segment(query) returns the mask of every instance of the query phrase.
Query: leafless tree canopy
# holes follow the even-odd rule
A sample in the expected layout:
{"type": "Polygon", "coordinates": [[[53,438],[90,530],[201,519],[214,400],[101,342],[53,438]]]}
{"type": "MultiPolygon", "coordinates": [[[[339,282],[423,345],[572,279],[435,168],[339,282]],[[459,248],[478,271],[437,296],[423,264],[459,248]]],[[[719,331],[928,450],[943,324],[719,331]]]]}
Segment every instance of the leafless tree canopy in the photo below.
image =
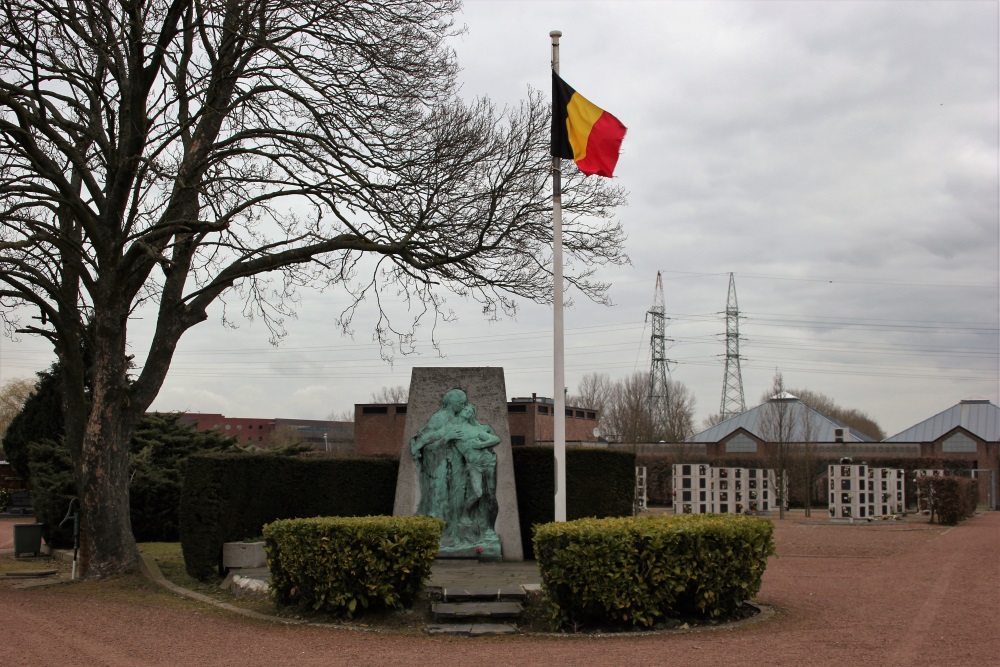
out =
{"type": "MultiPolygon", "coordinates": [[[[786,500],[786,487],[781,481],[791,466],[792,460],[793,445],[797,437],[801,437],[804,427],[797,424],[796,412],[791,399],[785,397],[786,391],[782,374],[776,371],[771,388],[764,394],[769,397],[763,407],[761,416],[758,422],[759,435],[766,443],[767,460],[770,467],[776,471],[777,481],[776,495],[779,508],[779,518],[784,519],[784,507],[786,500]]],[[[810,434],[813,427],[809,426],[810,434]]]]}
{"type": "Polygon", "coordinates": [[[383,387],[379,390],[371,394],[372,402],[377,403],[399,403],[403,404],[408,402],[408,387],[401,385],[390,387],[383,387]]]}
{"type": "Polygon", "coordinates": [[[627,443],[666,442],[682,442],[693,433],[693,426],[695,399],[690,391],[683,383],[673,379],[668,379],[668,416],[666,425],[655,426],[650,414],[649,385],[648,373],[637,372],[615,382],[605,373],[592,373],[583,377],[579,387],[579,393],[571,398],[571,402],[582,407],[594,408],[600,411],[600,430],[605,436],[614,441],[627,443]]]}
{"type": "MultiPolygon", "coordinates": [[[[113,535],[91,536],[94,567],[109,573],[134,567],[135,552],[127,524],[123,447],[136,418],[157,396],[181,333],[207,318],[208,305],[223,298],[228,314],[260,318],[280,338],[299,286],[337,286],[350,295],[339,323],[346,330],[363,299],[378,309],[384,289],[408,299],[416,318],[447,316],[440,299],[448,291],[480,301],[487,317],[515,309],[515,299],[550,300],[547,103],[534,91],[517,108],[497,109],[486,99],[466,102],[455,97],[456,61],[447,44],[457,1],[245,0],[0,0],[0,298],[5,328],[44,336],[52,342],[64,369],[67,433],[77,466],[85,517],[117,524],[113,535]],[[143,351],[127,335],[128,316],[146,302],[158,308],[154,336],[143,351]],[[129,380],[129,351],[146,360],[129,380]]],[[[608,218],[623,201],[622,191],[569,170],[564,180],[565,240],[569,280],[589,297],[602,300],[607,286],[591,279],[598,265],[624,262],[622,229],[608,218]]],[[[401,325],[382,315],[375,336],[385,344],[409,344],[412,319],[401,325]]]]}
{"type": "Polygon", "coordinates": [[[886,434],[877,422],[867,414],[857,409],[840,407],[832,398],[822,393],[806,389],[793,389],[789,392],[798,397],[801,401],[821,414],[837,420],[852,429],[879,441],[886,439],[886,434]]]}
{"type": "MultiPolygon", "coordinates": [[[[12,378],[0,384],[0,443],[2,443],[2,438],[11,422],[21,410],[25,402],[35,390],[36,381],[29,378],[12,378]]],[[[3,458],[3,449],[0,445],[0,458],[3,458]]]]}

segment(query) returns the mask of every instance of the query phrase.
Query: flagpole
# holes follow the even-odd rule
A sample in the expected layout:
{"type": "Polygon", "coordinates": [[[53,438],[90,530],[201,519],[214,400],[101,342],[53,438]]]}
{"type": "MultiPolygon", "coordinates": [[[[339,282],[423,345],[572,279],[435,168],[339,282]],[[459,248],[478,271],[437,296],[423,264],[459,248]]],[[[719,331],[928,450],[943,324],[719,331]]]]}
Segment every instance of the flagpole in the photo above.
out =
{"type": "MultiPolygon", "coordinates": [[[[553,193],[553,305],[554,321],[553,332],[554,354],[554,387],[553,391],[554,407],[554,431],[553,435],[555,487],[554,502],[555,507],[554,518],[556,522],[566,522],[566,491],[565,484],[566,476],[565,467],[566,455],[565,432],[565,381],[564,358],[563,285],[561,186],[561,158],[552,156],[553,193]]],[[[559,40],[562,34],[560,30],[550,31],[551,44],[551,65],[554,72],[559,75],[559,40]]]]}

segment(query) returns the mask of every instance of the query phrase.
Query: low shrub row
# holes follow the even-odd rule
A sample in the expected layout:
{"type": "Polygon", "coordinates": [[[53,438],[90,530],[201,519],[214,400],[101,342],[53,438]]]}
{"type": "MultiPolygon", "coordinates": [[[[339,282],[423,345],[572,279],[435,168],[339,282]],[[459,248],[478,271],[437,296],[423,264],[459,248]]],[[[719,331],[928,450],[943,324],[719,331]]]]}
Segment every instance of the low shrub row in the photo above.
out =
{"type": "Polygon", "coordinates": [[[955,525],[960,521],[974,514],[978,503],[979,494],[978,481],[970,478],[949,476],[945,477],[920,477],[915,481],[921,498],[921,505],[925,505],[931,514],[931,521],[934,521],[935,515],[940,523],[946,525],[955,525]]]}
{"type": "Polygon", "coordinates": [[[759,591],[768,556],[774,553],[773,525],[767,520],[739,515],[663,515],[606,519],[588,519],[537,526],[533,545],[554,621],[564,625],[609,624],[650,628],[663,618],[699,616],[716,618],[730,614],[759,591]]]}
{"type": "Polygon", "coordinates": [[[263,529],[274,598],[279,604],[298,605],[348,618],[358,615],[369,609],[409,607],[428,577],[438,549],[444,523],[440,519],[425,517],[381,517],[329,517],[281,520],[267,524],[263,529]]]}

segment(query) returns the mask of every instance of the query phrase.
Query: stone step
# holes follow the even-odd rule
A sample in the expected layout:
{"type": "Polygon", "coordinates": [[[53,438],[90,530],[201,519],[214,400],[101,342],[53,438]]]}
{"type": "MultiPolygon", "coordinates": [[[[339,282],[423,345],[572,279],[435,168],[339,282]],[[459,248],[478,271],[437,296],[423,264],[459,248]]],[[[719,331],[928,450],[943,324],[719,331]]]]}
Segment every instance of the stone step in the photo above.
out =
{"type": "Polygon", "coordinates": [[[527,595],[523,587],[518,585],[508,585],[497,587],[444,587],[442,590],[443,602],[508,601],[526,602],[527,595]]]}
{"type": "Polygon", "coordinates": [[[442,636],[480,636],[514,634],[518,632],[516,625],[501,623],[448,623],[446,624],[429,624],[426,628],[428,634],[442,636]]]}
{"type": "Polygon", "coordinates": [[[478,620],[488,621],[501,620],[514,620],[519,619],[523,611],[522,603],[510,601],[495,601],[491,602],[473,601],[471,602],[436,602],[432,604],[431,615],[435,622],[450,621],[468,623],[478,620]]]}

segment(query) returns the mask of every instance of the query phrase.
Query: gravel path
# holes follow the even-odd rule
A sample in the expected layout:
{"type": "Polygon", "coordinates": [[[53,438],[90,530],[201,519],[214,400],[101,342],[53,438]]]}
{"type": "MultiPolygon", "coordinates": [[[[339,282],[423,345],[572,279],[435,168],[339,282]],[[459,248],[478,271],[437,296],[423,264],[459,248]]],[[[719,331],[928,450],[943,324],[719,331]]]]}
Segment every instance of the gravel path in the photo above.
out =
{"type": "MultiPolygon", "coordinates": [[[[639,636],[597,638],[575,637],[431,638],[301,626],[282,626],[222,615],[212,608],[194,607],[155,591],[126,602],[100,595],[99,583],[19,589],[4,581],[0,587],[0,665],[139,667],[150,666],[394,665],[463,664],[500,665],[757,665],[993,665],[1000,654],[1000,558],[1000,512],[989,512],[951,528],[927,524],[923,518],[855,525],[831,524],[821,518],[805,519],[799,514],[775,523],[778,555],[770,561],[759,600],[777,610],[770,620],[741,627],[639,636]]],[[[0,550],[12,547],[0,521],[0,550]]]]}

